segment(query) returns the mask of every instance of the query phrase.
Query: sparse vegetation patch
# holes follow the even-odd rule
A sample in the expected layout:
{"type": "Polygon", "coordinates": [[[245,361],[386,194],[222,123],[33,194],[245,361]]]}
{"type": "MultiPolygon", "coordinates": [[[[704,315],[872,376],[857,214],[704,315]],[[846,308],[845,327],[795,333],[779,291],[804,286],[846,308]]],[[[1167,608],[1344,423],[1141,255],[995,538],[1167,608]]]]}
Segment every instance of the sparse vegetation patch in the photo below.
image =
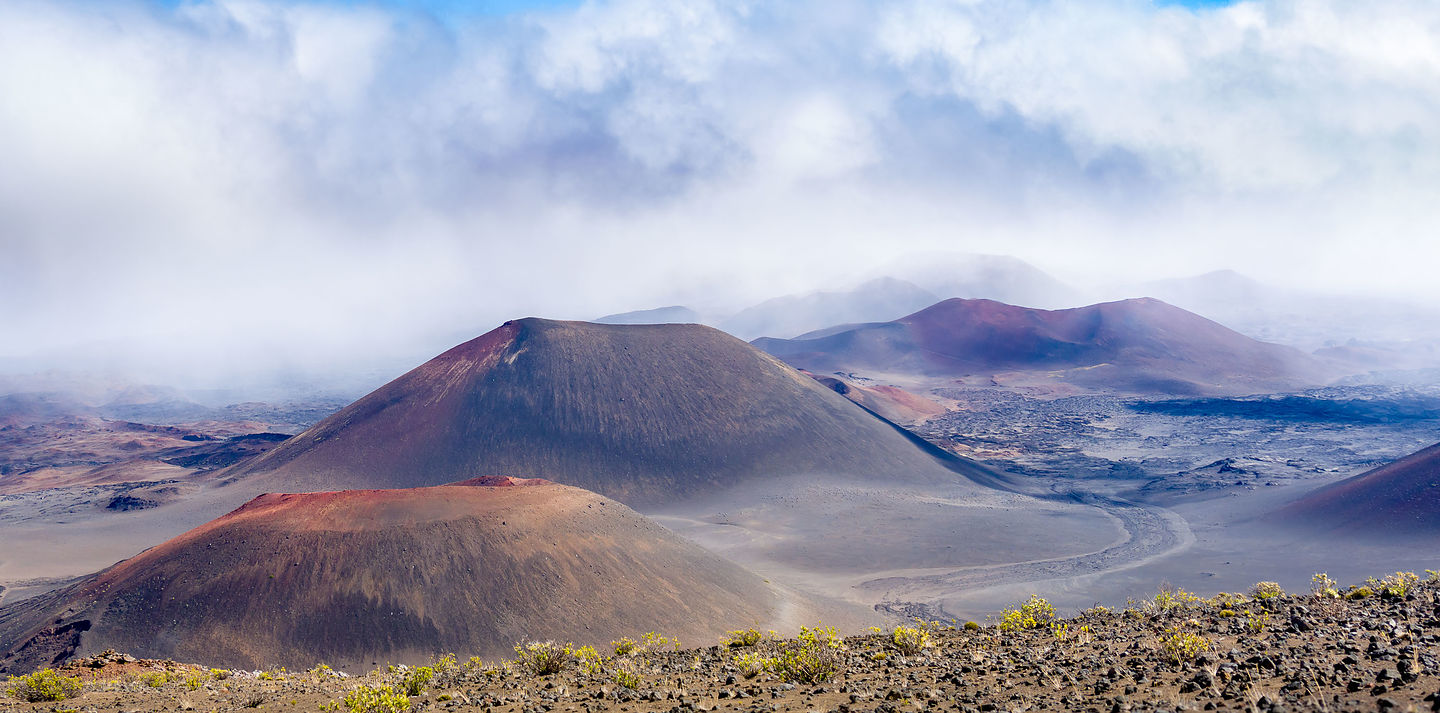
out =
{"type": "Polygon", "coordinates": [[[542,676],[558,674],[575,658],[571,646],[548,642],[532,642],[516,646],[517,663],[521,669],[535,676],[542,676]]]}
{"type": "Polygon", "coordinates": [[[79,694],[82,684],[80,678],[63,676],[52,669],[46,668],[24,676],[13,676],[9,679],[5,688],[6,694],[13,698],[29,702],[41,702],[66,700],[79,694]]]}
{"type": "Polygon", "coordinates": [[[769,661],[769,668],[780,676],[782,680],[803,683],[819,683],[827,680],[839,671],[844,657],[844,644],[835,629],[802,627],[796,639],[782,643],[776,656],[769,661]]]}
{"type": "Polygon", "coordinates": [[[1286,593],[1278,583],[1270,581],[1262,581],[1256,583],[1252,589],[1251,596],[1257,600],[1263,601],[1282,596],[1286,593]]]}
{"type": "Polygon", "coordinates": [[[1211,641],[1193,633],[1175,631],[1161,639],[1161,651],[1167,659],[1174,663],[1180,663],[1193,660],[1201,653],[1209,650],[1211,641]]]}
{"type": "Polygon", "coordinates": [[[732,648],[751,647],[755,646],[762,640],[763,636],[761,632],[753,628],[748,629],[729,631],[724,640],[724,645],[732,648]]]}
{"type": "Polygon", "coordinates": [[[343,701],[344,706],[348,713],[407,713],[410,708],[410,699],[402,693],[396,691],[389,685],[381,686],[363,686],[352,691],[346,695],[343,701]]]}
{"type": "Polygon", "coordinates": [[[899,625],[894,628],[891,635],[891,644],[903,655],[914,655],[933,645],[930,633],[924,625],[918,627],[899,625]]]}
{"type": "Polygon", "coordinates": [[[1055,609],[1047,600],[1032,594],[1028,600],[1017,607],[1003,610],[998,627],[1003,631],[1020,631],[1040,628],[1049,624],[1055,617],[1055,609]]]}
{"type": "MultiPolygon", "coordinates": [[[[386,666],[352,677],[322,665],[294,675],[281,671],[232,671],[220,679],[203,669],[109,653],[10,680],[1,709],[23,713],[188,710],[313,710],[377,713],[478,710],[499,713],[790,713],[930,713],[1015,710],[1248,711],[1431,711],[1440,688],[1440,583],[1392,575],[1374,580],[1381,590],[1361,599],[1331,596],[1325,590],[1347,591],[1331,580],[1317,577],[1310,592],[1253,599],[1232,594],[1202,598],[1173,589],[1136,602],[1125,613],[1093,608],[1074,618],[1059,618],[1037,597],[1006,610],[1045,625],[1007,629],[916,621],[842,639],[834,629],[807,626],[793,639],[764,634],[750,646],[717,645],[677,652],[665,636],[637,637],[626,656],[608,657],[609,650],[535,641],[516,647],[517,659],[488,666],[475,657],[462,664],[449,654],[415,666],[386,666]],[[76,702],[58,704],[49,694],[19,695],[13,690],[22,678],[36,691],[58,690],[76,702]]],[[[732,631],[721,643],[746,638],[732,631]]]]}

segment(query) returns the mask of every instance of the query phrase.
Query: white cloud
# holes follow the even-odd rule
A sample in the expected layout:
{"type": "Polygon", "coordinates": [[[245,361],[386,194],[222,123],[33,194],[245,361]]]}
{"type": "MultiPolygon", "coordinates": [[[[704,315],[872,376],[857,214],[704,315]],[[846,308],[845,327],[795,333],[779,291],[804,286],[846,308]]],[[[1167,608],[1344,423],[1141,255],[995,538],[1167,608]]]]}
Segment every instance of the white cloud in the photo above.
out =
{"type": "Polygon", "coordinates": [[[425,328],[466,329],[525,311],[579,317],[658,302],[700,283],[733,289],[733,301],[827,276],[836,268],[810,257],[836,249],[858,264],[880,252],[952,247],[1007,252],[1085,273],[1237,267],[1271,278],[1426,291],[1436,223],[1430,199],[1440,188],[1440,6],[1418,0],[1363,4],[1340,0],[1259,0],[1198,12],[1133,0],[1075,3],[956,0],[754,2],[619,0],[529,15],[443,21],[382,6],[245,0],[187,3],[172,11],[145,4],[18,0],[0,5],[0,295],[6,354],[108,334],[173,331],[207,344],[246,340],[251,329],[341,342],[425,328]],[[231,327],[213,315],[266,315],[231,327]],[[176,320],[177,303],[204,318],[176,320]]]}

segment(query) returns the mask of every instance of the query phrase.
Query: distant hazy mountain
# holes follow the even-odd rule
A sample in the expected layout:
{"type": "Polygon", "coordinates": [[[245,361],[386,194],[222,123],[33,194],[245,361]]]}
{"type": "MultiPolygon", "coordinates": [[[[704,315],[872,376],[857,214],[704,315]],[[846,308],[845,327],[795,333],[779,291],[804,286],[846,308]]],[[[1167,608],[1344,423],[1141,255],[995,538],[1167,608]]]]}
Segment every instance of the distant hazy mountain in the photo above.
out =
{"type": "Polygon", "coordinates": [[[731,334],[747,340],[762,336],[791,337],[814,330],[839,324],[880,321],[898,318],[934,303],[940,299],[935,294],[908,282],[891,278],[878,278],[847,291],[820,291],[774,298],[744,310],[720,322],[719,327],[731,334]]]}
{"type": "Polygon", "coordinates": [[[910,282],[942,298],[988,299],[1019,306],[1053,309],[1081,306],[1091,301],[1085,294],[1026,262],[1013,256],[955,253],[914,255],[898,261],[885,268],[885,273],[910,282]]]}
{"type": "Polygon", "coordinates": [[[23,426],[46,422],[66,417],[94,414],[92,409],[66,394],[48,393],[13,393],[0,396],[0,426],[23,426]]]}
{"type": "Polygon", "coordinates": [[[651,309],[633,311],[608,315],[592,320],[597,323],[626,325],[643,324],[701,324],[705,323],[697,312],[685,306],[676,305],[651,309]]]}
{"type": "Polygon", "coordinates": [[[177,423],[219,418],[220,411],[195,402],[179,390],[171,387],[155,385],[134,385],[123,390],[98,409],[100,413],[108,418],[158,424],[177,423]]]}
{"type": "Polygon", "coordinates": [[[681,305],[609,315],[593,320],[601,324],[628,324],[697,323],[712,325],[747,341],[760,337],[788,338],[836,326],[896,319],[950,297],[994,299],[1012,304],[1039,307],[1072,307],[1088,302],[1081,293],[1022,260],[1007,256],[953,253],[914,256],[891,264],[873,272],[882,275],[851,288],[832,288],[774,297],[723,318],[706,318],[681,305]]]}
{"type": "Polygon", "coordinates": [[[950,299],[899,320],[823,330],[794,340],[758,339],[754,344],[798,367],[819,373],[846,372],[940,376],[990,376],[1006,373],[1027,373],[1030,378],[1136,392],[1187,393],[1262,391],[1323,381],[1323,368],[1315,359],[1294,349],[1253,340],[1209,320],[1154,299],[1137,299],[1055,311],[1018,307],[990,300],[950,299]]]}
{"type": "Polygon", "coordinates": [[[1432,362],[1435,343],[1440,341],[1440,310],[1431,305],[1384,298],[1306,292],[1270,286],[1228,269],[1191,277],[1147,282],[1127,288],[1130,295],[1155,297],[1221,323],[1248,336],[1310,351],[1328,347],[1350,347],[1352,354],[1335,354],[1337,358],[1357,358],[1378,368],[1393,364],[1412,369],[1418,357],[1422,363],[1432,362]]]}

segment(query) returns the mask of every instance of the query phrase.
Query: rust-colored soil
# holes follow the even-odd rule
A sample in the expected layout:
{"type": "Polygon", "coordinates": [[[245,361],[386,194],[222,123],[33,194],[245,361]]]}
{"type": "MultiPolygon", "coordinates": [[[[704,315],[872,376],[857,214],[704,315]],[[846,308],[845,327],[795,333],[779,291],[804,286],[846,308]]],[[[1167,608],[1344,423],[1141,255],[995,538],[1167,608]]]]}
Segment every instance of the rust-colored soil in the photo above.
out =
{"type": "Polygon", "coordinates": [[[782,604],[781,594],[757,577],[677,536],[615,501],[576,488],[521,479],[495,478],[432,488],[262,495],[231,513],[181,535],[72,586],[0,608],[0,670],[18,670],[114,648],[144,657],[202,660],[230,667],[309,666],[319,661],[355,666],[384,661],[418,661],[446,649],[499,656],[520,639],[561,637],[589,644],[656,627],[690,639],[711,637],[733,622],[771,622],[782,604]]]}

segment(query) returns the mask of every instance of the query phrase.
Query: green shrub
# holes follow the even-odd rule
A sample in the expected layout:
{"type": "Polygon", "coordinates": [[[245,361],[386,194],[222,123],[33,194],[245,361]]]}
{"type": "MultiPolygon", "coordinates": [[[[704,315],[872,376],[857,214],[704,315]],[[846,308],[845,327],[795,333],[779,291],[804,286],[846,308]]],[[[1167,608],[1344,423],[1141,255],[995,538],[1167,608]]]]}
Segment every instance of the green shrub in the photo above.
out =
{"type": "Polygon", "coordinates": [[[659,650],[667,646],[677,651],[680,647],[680,641],[676,638],[667,637],[652,631],[643,635],[642,639],[638,642],[628,637],[611,642],[616,656],[624,656],[632,654],[639,654],[659,650]]]}
{"type": "Polygon", "coordinates": [[[1170,661],[1177,664],[1192,660],[1201,653],[1208,650],[1210,646],[1209,640],[1192,633],[1172,631],[1168,637],[1162,638],[1160,648],[1163,655],[1170,661]]]}
{"type": "Polygon", "coordinates": [[[728,632],[724,640],[724,645],[731,648],[751,647],[756,645],[762,640],[763,636],[758,630],[751,628],[750,629],[738,630],[728,632]]]}
{"type": "Polygon", "coordinates": [[[639,688],[642,684],[642,680],[639,674],[625,667],[618,667],[614,672],[614,680],[616,684],[626,688],[634,690],[639,688]]]}
{"type": "Polygon", "coordinates": [[[1252,595],[1255,599],[1263,601],[1282,596],[1286,593],[1277,582],[1262,581],[1256,583],[1252,589],[1252,595]]]}
{"type": "Polygon", "coordinates": [[[1055,609],[1047,600],[1032,594],[1029,599],[1017,608],[1008,608],[1002,611],[1002,616],[998,626],[1003,631],[1014,631],[1036,629],[1046,625],[1055,618],[1055,609]]]}
{"type": "Polygon", "coordinates": [[[797,639],[782,644],[776,657],[768,661],[770,668],[779,675],[782,680],[803,683],[817,683],[825,681],[839,671],[843,655],[843,645],[835,629],[802,627],[797,639]]]}
{"type": "Polygon", "coordinates": [[[404,672],[400,679],[400,687],[406,696],[419,696],[429,687],[435,675],[434,668],[427,666],[421,666],[404,672]]]}
{"type": "Polygon", "coordinates": [[[1362,586],[1360,587],[1352,587],[1345,595],[1345,599],[1353,601],[1363,600],[1373,596],[1374,592],[1368,587],[1362,586]]]}
{"type": "Polygon", "coordinates": [[[1166,613],[1203,603],[1204,599],[1181,588],[1174,587],[1168,584],[1162,586],[1150,604],[1150,608],[1161,613],[1166,613]]]}
{"type": "Polygon", "coordinates": [[[430,686],[436,688],[448,688],[457,685],[464,678],[466,671],[465,666],[459,663],[455,655],[447,653],[438,657],[429,665],[433,674],[430,686]]]}
{"type": "Polygon", "coordinates": [[[1253,634],[1260,634],[1264,631],[1269,622],[1269,615],[1265,613],[1260,613],[1250,616],[1247,622],[1247,629],[1253,634]]]}
{"type": "Polygon", "coordinates": [[[737,656],[734,660],[734,664],[744,678],[748,679],[753,678],[766,668],[771,666],[770,660],[754,652],[750,652],[737,656]]]}
{"type": "Polygon", "coordinates": [[[977,631],[981,629],[981,625],[977,622],[973,621],[967,621],[964,625],[964,629],[968,631],[977,631]]]}
{"type": "Polygon", "coordinates": [[[402,693],[396,691],[389,685],[371,687],[367,686],[358,688],[350,692],[344,699],[344,704],[349,713],[407,713],[411,705],[408,697],[402,693]]]}
{"type": "Polygon", "coordinates": [[[1312,578],[1311,592],[1317,598],[1325,599],[1330,598],[1339,598],[1339,584],[1326,573],[1316,573],[1312,578]]]}
{"type": "Polygon", "coordinates": [[[895,627],[891,635],[891,644],[901,653],[905,655],[913,655],[932,645],[930,632],[923,627],[912,627],[901,625],[895,627]]]}
{"type": "Polygon", "coordinates": [[[5,691],[10,697],[29,702],[59,701],[74,697],[81,691],[82,683],[78,677],[64,677],[53,670],[46,668],[27,675],[9,677],[5,691]]]}
{"type": "Polygon", "coordinates": [[[531,642],[524,645],[518,645],[514,648],[518,656],[517,662],[522,669],[536,676],[551,675],[561,672],[574,656],[573,652],[569,645],[562,646],[553,642],[531,642]]]}
{"type": "Polygon", "coordinates": [[[1238,593],[1219,592],[1207,601],[1208,604],[1224,609],[1232,609],[1245,602],[1245,595],[1238,593]]]}
{"type": "Polygon", "coordinates": [[[167,671],[153,671],[139,674],[138,677],[139,681],[145,685],[152,688],[161,688],[172,679],[167,671]]]}
{"type": "Polygon", "coordinates": [[[1402,598],[1408,594],[1419,582],[1419,576],[1412,572],[1398,572],[1378,580],[1371,578],[1366,582],[1375,590],[1387,597],[1402,598]]]}
{"type": "Polygon", "coordinates": [[[602,672],[605,659],[595,647],[587,645],[574,650],[572,653],[578,663],[581,670],[586,674],[592,676],[599,676],[602,672]]]}

